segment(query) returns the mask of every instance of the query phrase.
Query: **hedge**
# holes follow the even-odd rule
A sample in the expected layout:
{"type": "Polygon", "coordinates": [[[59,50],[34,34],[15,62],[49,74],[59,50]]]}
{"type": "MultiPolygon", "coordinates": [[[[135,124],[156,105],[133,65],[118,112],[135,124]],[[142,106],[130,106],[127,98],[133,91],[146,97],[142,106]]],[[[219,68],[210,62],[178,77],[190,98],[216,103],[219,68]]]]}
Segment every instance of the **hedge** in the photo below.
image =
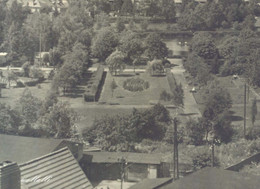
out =
{"type": "Polygon", "coordinates": [[[84,100],[87,101],[97,101],[100,92],[102,87],[104,75],[104,67],[100,65],[97,69],[97,71],[95,71],[89,80],[84,95],[84,100]]]}

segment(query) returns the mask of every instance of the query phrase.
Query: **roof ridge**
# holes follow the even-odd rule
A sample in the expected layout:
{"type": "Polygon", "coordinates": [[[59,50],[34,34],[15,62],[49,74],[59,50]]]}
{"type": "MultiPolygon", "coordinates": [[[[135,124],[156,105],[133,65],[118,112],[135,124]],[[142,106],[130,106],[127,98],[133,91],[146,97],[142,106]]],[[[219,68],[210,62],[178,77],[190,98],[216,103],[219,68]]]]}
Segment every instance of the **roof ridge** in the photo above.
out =
{"type": "Polygon", "coordinates": [[[27,162],[19,164],[19,167],[26,166],[27,165],[35,162],[45,158],[48,157],[50,157],[51,156],[67,150],[71,153],[68,147],[67,146],[65,147],[60,149],[45,155],[31,160],[27,162]]]}

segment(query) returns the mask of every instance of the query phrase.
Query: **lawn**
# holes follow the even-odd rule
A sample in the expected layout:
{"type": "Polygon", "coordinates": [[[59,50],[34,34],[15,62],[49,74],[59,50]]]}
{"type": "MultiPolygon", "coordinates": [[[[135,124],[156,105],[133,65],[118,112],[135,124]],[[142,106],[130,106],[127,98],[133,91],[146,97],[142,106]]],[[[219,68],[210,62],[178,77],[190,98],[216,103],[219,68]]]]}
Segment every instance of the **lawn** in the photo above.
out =
{"type": "Polygon", "coordinates": [[[167,80],[165,76],[158,77],[152,76],[151,76],[147,73],[139,73],[139,75],[135,75],[131,72],[127,73],[124,72],[124,74],[117,76],[112,76],[109,72],[107,75],[105,83],[100,97],[99,102],[110,103],[118,103],[121,105],[148,105],[152,103],[157,102],[159,101],[161,92],[165,90],[170,93],[169,85],[167,80]],[[123,86],[123,82],[128,79],[133,77],[137,78],[138,77],[144,80],[144,81],[148,81],[150,85],[148,89],[139,92],[132,92],[124,89],[123,86]],[[117,85],[117,87],[114,91],[112,97],[112,91],[110,87],[111,84],[113,80],[114,79],[117,85]]]}
{"type": "MultiPolygon", "coordinates": [[[[17,102],[20,98],[22,94],[25,89],[25,87],[19,88],[12,88],[12,87],[9,89],[2,89],[2,96],[0,99],[0,103],[4,103],[9,105],[12,107],[14,107],[17,103],[17,102]]],[[[50,88],[50,82],[47,80],[35,86],[29,87],[27,87],[31,92],[34,96],[42,100],[46,97],[46,95],[50,88]]]]}
{"type": "MultiPolygon", "coordinates": [[[[233,104],[231,110],[230,108],[232,123],[235,127],[234,128],[238,131],[240,132],[242,128],[244,121],[243,119],[244,115],[244,83],[242,79],[239,79],[233,80],[231,76],[227,77],[219,77],[217,78],[220,84],[220,86],[225,87],[229,92],[231,96],[233,104]]],[[[251,112],[252,100],[256,97],[257,97],[255,93],[250,90],[249,93],[249,99],[247,99],[246,114],[246,123],[247,127],[251,127],[252,123],[251,122],[251,112]]],[[[202,113],[203,110],[203,104],[204,100],[202,95],[200,94],[202,90],[197,93],[193,94],[195,98],[199,108],[202,113]]],[[[255,125],[260,125],[260,114],[258,113],[256,117],[255,125]]]]}

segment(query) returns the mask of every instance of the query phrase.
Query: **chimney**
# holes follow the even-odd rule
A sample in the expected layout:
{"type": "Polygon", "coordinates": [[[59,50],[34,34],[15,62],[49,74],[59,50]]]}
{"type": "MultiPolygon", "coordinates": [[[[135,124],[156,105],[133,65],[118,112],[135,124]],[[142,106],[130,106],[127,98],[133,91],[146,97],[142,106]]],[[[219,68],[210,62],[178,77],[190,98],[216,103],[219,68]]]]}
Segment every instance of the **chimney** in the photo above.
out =
{"type": "Polygon", "coordinates": [[[20,170],[17,164],[9,161],[5,161],[1,163],[0,164],[0,189],[20,189],[21,187],[20,180],[21,182],[20,171],[20,170]]]}

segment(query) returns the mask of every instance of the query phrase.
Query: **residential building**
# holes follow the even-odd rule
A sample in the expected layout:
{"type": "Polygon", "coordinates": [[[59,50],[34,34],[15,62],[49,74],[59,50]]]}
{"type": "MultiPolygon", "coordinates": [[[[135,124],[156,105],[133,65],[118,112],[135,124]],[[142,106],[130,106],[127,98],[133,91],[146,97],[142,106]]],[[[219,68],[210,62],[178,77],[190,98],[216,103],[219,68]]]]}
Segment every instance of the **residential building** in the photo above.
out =
{"type": "Polygon", "coordinates": [[[121,179],[122,174],[124,174],[124,179],[127,181],[139,181],[146,178],[152,178],[165,177],[170,176],[170,165],[164,161],[163,162],[162,154],[149,154],[141,153],[119,152],[84,152],[83,158],[80,162],[81,165],[86,174],[91,181],[114,180],[121,179]],[[122,166],[124,170],[124,173],[122,173],[122,166]]]}
{"type": "Polygon", "coordinates": [[[62,148],[67,147],[69,148],[76,159],[79,160],[82,158],[83,154],[83,145],[80,143],[61,139],[41,138],[27,137],[8,135],[0,134],[0,162],[9,161],[18,163],[23,163],[50,153],[62,148]]]}
{"type": "Polygon", "coordinates": [[[69,148],[66,147],[61,149],[43,156],[37,158],[21,164],[19,164],[20,169],[21,173],[21,183],[22,189],[28,188],[32,189],[36,189],[40,188],[42,189],[46,188],[47,189],[51,188],[60,189],[66,188],[81,189],[92,189],[93,187],[84,173],[80,167],[78,163],[71,152],[70,152],[69,148]]]}

